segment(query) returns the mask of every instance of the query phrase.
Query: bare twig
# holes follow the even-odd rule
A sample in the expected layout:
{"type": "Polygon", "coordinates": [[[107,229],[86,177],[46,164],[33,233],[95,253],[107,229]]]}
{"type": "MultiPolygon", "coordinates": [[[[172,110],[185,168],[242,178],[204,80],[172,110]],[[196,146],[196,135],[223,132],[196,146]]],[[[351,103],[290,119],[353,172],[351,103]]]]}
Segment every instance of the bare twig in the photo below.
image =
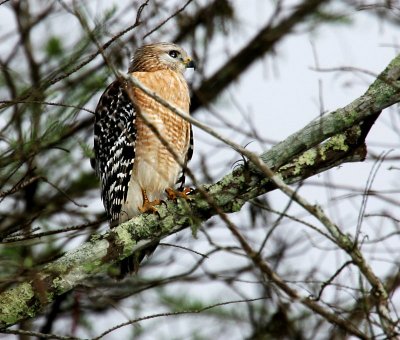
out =
{"type": "Polygon", "coordinates": [[[44,101],[28,100],[0,100],[0,104],[18,104],[22,103],[33,104],[31,103],[38,104],[42,104],[52,106],[64,107],[69,108],[74,108],[78,110],[85,111],[89,113],[94,114],[94,111],[91,110],[83,107],[68,104],[51,102],[44,101]]]}
{"type": "MultiPolygon", "coordinates": [[[[42,178],[40,177],[42,176],[35,176],[28,179],[29,180],[22,181],[18,183],[10,189],[6,191],[0,192],[0,197],[1,199],[16,192],[22,189],[36,181],[42,178]]],[[[1,200],[0,201],[1,203],[1,200]]]]}
{"type": "Polygon", "coordinates": [[[55,334],[50,334],[32,331],[25,330],[21,329],[10,329],[6,330],[1,330],[0,333],[6,334],[10,334],[19,335],[24,336],[22,335],[28,336],[35,337],[39,339],[47,339],[68,340],[84,340],[83,338],[64,336],[63,336],[55,334]]]}
{"type": "Polygon", "coordinates": [[[57,234],[73,231],[85,229],[85,228],[90,227],[97,226],[106,221],[106,219],[102,219],[102,220],[90,222],[84,224],[72,226],[70,226],[63,228],[53,230],[45,231],[47,232],[34,233],[22,235],[17,235],[6,237],[5,239],[1,240],[1,243],[13,243],[20,242],[37,238],[39,238],[52,235],[57,234]]]}
{"type": "Polygon", "coordinates": [[[186,8],[193,0],[188,0],[184,5],[167,18],[160,23],[158,25],[148,32],[142,37],[142,40],[146,39],[149,36],[159,29],[169,21],[176,16],[185,10],[186,8]]]}

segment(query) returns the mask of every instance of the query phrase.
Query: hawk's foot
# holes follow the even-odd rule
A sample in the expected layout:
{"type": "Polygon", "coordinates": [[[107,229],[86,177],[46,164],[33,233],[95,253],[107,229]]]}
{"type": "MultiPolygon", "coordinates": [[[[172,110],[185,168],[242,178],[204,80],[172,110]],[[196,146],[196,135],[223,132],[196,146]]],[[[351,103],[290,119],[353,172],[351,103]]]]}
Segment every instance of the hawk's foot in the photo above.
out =
{"type": "Polygon", "coordinates": [[[192,192],[192,189],[188,187],[186,187],[181,191],[175,190],[171,188],[167,188],[165,191],[169,200],[173,200],[176,201],[178,197],[179,198],[182,198],[188,201],[192,200],[193,198],[188,195],[192,192]]]}
{"type": "Polygon", "coordinates": [[[155,214],[156,213],[158,214],[157,208],[155,206],[162,204],[160,203],[164,203],[162,200],[156,199],[150,202],[147,196],[146,191],[142,189],[143,203],[142,207],[138,207],[139,211],[142,213],[151,213],[155,214]]]}

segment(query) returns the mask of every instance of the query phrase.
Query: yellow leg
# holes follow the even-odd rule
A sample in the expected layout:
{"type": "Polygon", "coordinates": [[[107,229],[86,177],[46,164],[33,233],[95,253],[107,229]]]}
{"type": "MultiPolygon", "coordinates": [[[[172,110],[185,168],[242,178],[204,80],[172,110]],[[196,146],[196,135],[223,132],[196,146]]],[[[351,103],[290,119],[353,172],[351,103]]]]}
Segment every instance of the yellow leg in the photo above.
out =
{"type": "Polygon", "coordinates": [[[153,201],[150,202],[147,196],[146,190],[142,189],[143,203],[142,207],[138,207],[138,208],[141,213],[157,213],[157,209],[155,207],[156,205],[160,205],[162,202],[161,200],[157,199],[153,201]]]}

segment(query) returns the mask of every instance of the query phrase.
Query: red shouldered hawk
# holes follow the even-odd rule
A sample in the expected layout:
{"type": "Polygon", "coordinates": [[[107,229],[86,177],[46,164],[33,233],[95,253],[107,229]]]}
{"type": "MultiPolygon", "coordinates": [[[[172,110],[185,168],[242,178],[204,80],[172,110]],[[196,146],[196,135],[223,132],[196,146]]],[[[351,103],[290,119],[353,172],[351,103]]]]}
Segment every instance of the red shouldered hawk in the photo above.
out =
{"type": "MultiPolygon", "coordinates": [[[[193,138],[191,124],[157,102],[138,89],[131,86],[125,86],[117,80],[110,84],[101,97],[95,112],[94,136],[95,170],[101,180],[102,198],[111,226],[124,222],[140,213],[153,210],[153,205],[159,204],[165,190],[173,188],[178,184],[183,188],[184,180],[184,173],[179,163],[186,164],[192,156],[193,138]],[[176,161],[173,156],[145,122],[141,115],[156,128],[160,134],[173,148],[180,162],[176,161]]],[[[189,114],[190,99],[188,86],[183,74],[186,68],[194,68],[194,63],[182,48],[172,43],[156,43],[143,46],[135,51],[128,71],[144,85],[174,106],[189,114]]],[[[135,269],[128,261],[123,261],[121,269],[122,275],[135,269]]],[[[139,262],[144,257],[142,253],[139,262]]]]}

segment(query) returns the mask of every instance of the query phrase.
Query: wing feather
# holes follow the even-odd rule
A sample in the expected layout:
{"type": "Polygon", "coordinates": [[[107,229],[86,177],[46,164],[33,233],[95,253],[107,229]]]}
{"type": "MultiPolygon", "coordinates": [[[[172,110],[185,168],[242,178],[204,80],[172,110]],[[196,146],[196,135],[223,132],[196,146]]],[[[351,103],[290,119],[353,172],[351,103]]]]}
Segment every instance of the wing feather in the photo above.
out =
{"type": "Polygon", "coordinates": [[[135,157],[136,129],[136,113],[135,108],[128,95],[118,81],[116,81],[109,85],[101,97],[95,112],[94,138],[95,164],[95,170],[101,181],[101,194],[104,206],[111,223],[118,220],[122,205],[127,198],[128,188],[135,157]]]}

